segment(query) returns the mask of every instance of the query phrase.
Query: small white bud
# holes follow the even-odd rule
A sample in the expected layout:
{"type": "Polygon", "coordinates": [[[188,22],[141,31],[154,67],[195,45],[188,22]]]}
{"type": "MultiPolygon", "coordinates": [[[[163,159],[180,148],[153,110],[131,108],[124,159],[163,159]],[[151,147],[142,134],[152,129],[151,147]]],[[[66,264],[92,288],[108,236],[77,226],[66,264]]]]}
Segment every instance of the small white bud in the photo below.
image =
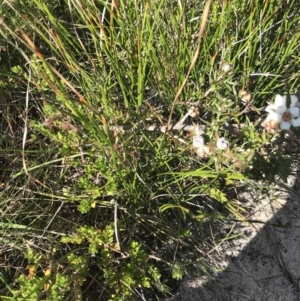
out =
{"type": "Polygon", "coordinates": [[[203,146],[196,149],[196,155],[197,153],[198,157],[203,158],[205,158],[212,154],[212,150],[211,147],[207,146],[208,145],[203,145],[203,146]]]}
{"type": "Polygon", "coordinates": [[[228,63],[223,63],[222,66],[222,70],[226,73],[227,73],[233,70],[233,67],[228,63]]]}
{"type": "Polygon", "coordinates": [[[221,138],[219,138],[217,142],[217,148],[221,150],[225,150],[229,148],[229,141],[228,141],[223,137],[221,138]]]}
{"type": "Polygon", "coordinates": [[[165,126],[162,126],[160,129],[161,132],[166,133],[167,132],[167,128],[169,127],[165,126]]]}
{"type": "Polygon", "coordinates": [[[199,117],[199,108],[197,107],[192,106],[188,111],[188,115],[193,118],[197,117],[198,115],[199,117]]]}
{"type": "Polygon", "coordinates": [[[193,135],[193,147],[197,148],[202,147],[203,147],[204,143],[204,139],[203,137],[199,135],[195,135],[194,137],[193,135]]]}
{"type": "Polygon", "coordinates": [[[252,97],[252,96],[248,91],[244,90],[240,90],[239,93],[240,98],[241,98],[244,103],[249,103],[251,101],[252,97]]]}

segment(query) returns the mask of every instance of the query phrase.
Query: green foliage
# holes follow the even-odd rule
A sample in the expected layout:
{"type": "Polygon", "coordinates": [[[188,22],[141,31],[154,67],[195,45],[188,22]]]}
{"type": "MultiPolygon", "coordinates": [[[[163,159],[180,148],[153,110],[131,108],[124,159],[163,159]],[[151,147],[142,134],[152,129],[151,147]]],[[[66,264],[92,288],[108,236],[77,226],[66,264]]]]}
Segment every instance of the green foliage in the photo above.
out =
{"type": "Polygon", "coordinates": [[[77,234],[76,236],[66,237],[68,236],[62,237],[61,242],[66,243],[70,242],[74,244],[81,244],[86,239],[89,243],[89,252],[90,254],[94,254],[98,252],[98,250],[102,245],[106,244],[111,245],[113,241],[113,230],[112,226],[107,225],[104,231],[100,233],[99,232],[99,231],[92,228],[93,227],[84,226],[77,229],[77,234]]]}
{"type": "Polygon", "coordinates": [[[182,278],[184,274],[184,268],[179,262],[175,262],[173,266],[172,267],[172,277],[177,280],[182,279],[182,278]]]}
{"type": "MultiPolygon", "coordinates": [[[[103,271],[105,284],[114,291],[111,296],[111,301],[131,300],[132,293],[132,289],[144,287],[149,288],[154,285],[163,292],[168,290],[160,281],[161,275],[158,269],[153,264],[149,263],[149,256],[142,248],[138,242],[132,241],[129,246],[128,251],[124,253],[120,252],[119,246],[113,243],[113,236],[114,232],[112,226],[107,226],[103,231],[84,226],[78,229],[75,236],[65,236],[60,240],[64,243],[69,243],[81,245],[86,239],[89,244],[88,251],[93,255],[97,253],[101,253],[101,270],[103,271]]],[[[72,254],[68,256],[68,260],[71,264],[78,277],[86,276],[88,268],[88,256],[76,256],[72,254]]]]}
{"type": "Polygon", "coordinates": [[[34,276],[30,279],[22,274],[17,280],[17,281],[20,286],[19,294],[20,292],[21,296],[17,293],[13,299],[19,301],[32,300],[38,300],[43,290],[47,290],[47,299],[45,300],[51,301],[55,301],[55,300],[59,301],[64,299],[65,292],[69,290],[68,285],[69,277],[57,273],[56,277],[51,277],[51,282],[49,276],[41,277],[34,276]]]}
{"type": "Polygon", "coordinates": [[[68,286],[70,281],[70,277],[66,275],[59,273],[54,273],[54,269],[50,270],[50,269],[41,270],[41,265],[45,261],[45,257],[38,253],[33,249],[29,249],[25,254],[29,264],[27,267],[28,271],[28,275],[22,274],[15,280],[19,286],[19,290],[12,290],[11,292],[13,295],[13,300],[21,301],[34,300],[39,300],[42,295],[45,300],[52,301],[58,300],[59,301],[64,299],[65,295],[70,289],[68,286]]]}

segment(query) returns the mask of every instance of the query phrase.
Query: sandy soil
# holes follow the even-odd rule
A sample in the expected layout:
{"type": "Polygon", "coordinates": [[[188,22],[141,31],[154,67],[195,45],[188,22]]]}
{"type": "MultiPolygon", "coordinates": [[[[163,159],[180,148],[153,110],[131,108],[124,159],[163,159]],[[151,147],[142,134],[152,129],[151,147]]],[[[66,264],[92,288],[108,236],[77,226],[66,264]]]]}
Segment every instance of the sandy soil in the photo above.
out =
{"type": "MultiPolygon", "coordinates": [[[[276,196],[267,198],[258,203],[250,219],[267,222],[265,224],[259,223],[241,224],[236,228],[235,232],[242,232],[244,235],[237,239],[219,246],[215,258],[222,270],[216,274],[213,278],[203,277],[195,279],[185,279],[181,285],[176,295],[172,298],[166,299],[166,301],[249,301],[293,301],[300,300],[300,193],[300,181],[295,177],[291,177],[288,184],[292,191],[282,191],[279,187],[276,196]]],[[[249,194],[249,201],[254,202],[249,194]]]]}

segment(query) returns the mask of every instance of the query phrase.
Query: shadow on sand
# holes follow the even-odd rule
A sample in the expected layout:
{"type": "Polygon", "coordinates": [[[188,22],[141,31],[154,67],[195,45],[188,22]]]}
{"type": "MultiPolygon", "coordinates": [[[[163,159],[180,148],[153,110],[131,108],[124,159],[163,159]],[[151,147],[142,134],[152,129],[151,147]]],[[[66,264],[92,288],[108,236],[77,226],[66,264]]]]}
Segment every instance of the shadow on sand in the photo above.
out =
{"type": "MultiPolygon", "coordinates": [[[[167,299],[169,301],[279,301],[293,301],[300,300],[299,282],[300,278],[300,196],[290,192],[290,193],[280,193],[279,197],[264,200],[250,219],[267,222],[266,224],[258,223],[239,225],[237,230],[244,233],[243,237],[221,247],[218,253],[222,255],[217,259],[222,261],[222,272],[217,273],[214,278],[203,277],[196,279],[186,280],[182,283],[178,292],[173,298],[167,299]]],[[[295,192],[299,190],[299,182],[290,185],[295,192]]]]}

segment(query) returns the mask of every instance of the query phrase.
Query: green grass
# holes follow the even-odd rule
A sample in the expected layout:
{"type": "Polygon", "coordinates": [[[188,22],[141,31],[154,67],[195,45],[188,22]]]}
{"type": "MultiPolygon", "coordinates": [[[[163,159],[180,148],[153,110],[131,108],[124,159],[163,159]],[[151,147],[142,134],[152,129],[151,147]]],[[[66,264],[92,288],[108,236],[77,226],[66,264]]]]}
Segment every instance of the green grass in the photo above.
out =
{"type": "Polygon", "coordinates": [[[3,16],[0,32],[1,60],[0,89],[1,121],[0,158],[2,166],[0,177],[1,242],[0,295],[3,300],[128,300],[136,296],[168,296],[179,285],[180,279],[192,269],[200,273],[210,273],[212,267],[206,254],[213,246],[208,229],[214,229],[216,243],[234,238],[223,233],[224,226],[232,219],[243,221],[247,209],[238,200],[237,193],[246,186],[261,187],[257,180],[272,183],[278,178],[285,179],[291,172],[290,166],[298,159],[296,154],[278,152],[275,144],[282,143],[283,135],[267,133],[260,125],[265,116],[263,109],[279,93],[296,93],[299,85],[299,60],[298,1],[212,1],[210,7],[203,1],[124,1],[112,2],[88,0],[74,1],[8,1],[0,5],[3,16]],[[192,146],[192,134],[185,131],[148,131],[150,125],[159,127],[178,123],[192,105],[199,107],[200,116],[186,119],[188,125],[202,125],[206,142],[211,151],[207,157],[198,157],[192,146]],[[217,139],[224,136],[230,143],[230,150],[223,152],[215,148],[217,139]],[[248,91],[252,97],[250,101],[241,101],[240,90],[248,91]],[[224,64],[229,64],[230,72],[223,71],[224,64]],[[131,128],[122,132],[120,126],[131,128]]]}

